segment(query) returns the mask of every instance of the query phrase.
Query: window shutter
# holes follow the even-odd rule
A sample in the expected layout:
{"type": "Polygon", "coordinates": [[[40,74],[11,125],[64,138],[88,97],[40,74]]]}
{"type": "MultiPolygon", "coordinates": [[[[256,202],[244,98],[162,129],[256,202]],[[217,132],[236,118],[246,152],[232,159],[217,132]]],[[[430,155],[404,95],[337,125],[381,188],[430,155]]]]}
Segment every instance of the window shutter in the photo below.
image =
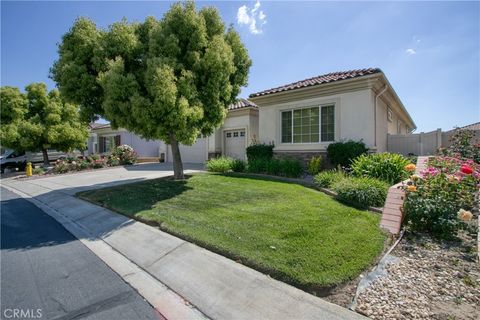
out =
{"type": "Polygon", "coordinates": [[[99,153],[103,153],[104,152],[105,140],[104,141],[105,137],[99,137],[99,153]]]}
{"type": "Polygon", "coordinates": [[[121,144],[121,137],[120,135],[116,135],[115,138],[115,146],[120,146],[121,144]]]}

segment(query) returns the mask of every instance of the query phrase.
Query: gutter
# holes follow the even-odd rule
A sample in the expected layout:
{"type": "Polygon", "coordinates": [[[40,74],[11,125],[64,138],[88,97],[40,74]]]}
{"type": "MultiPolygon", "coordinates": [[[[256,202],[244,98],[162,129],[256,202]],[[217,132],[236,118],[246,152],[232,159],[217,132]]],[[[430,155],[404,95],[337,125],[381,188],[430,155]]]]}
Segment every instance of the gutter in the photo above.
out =
{"type": "Polygon", "coordinates": [[[386,84],[384,88],[377,94],[375,95],[374,104],[374,144],[377,148],[377,111],[376,113],[377,107],[377,103],[378,99],[382,94],[386,92],[388,88],[388,84],[386,84]]]}

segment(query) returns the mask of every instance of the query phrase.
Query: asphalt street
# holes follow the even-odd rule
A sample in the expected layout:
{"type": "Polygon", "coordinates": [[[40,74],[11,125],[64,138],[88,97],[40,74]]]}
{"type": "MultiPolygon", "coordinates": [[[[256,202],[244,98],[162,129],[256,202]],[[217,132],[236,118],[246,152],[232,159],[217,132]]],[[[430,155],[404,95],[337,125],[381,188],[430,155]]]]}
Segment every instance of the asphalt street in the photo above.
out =
{"type": "Polygon", "coordinates": [[[1,187],[1,319],[164,319],[132,288],[59,223],[28,201],[1,187]]]}

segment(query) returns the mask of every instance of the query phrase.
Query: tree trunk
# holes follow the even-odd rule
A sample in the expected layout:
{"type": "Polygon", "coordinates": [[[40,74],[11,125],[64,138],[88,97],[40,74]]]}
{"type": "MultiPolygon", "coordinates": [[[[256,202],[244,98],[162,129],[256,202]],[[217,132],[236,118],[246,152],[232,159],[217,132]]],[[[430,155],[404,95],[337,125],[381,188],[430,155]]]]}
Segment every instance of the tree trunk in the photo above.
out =
{"type": "Polygon", "coordinates": [[[43,162],[44,166],[49,166],[50,164],[49,160],[48,155],[47,149],[43,148],[45,149],[42,149],[43,158],[43,162]]]}
{"type": "Polygon", "coordinates": [[[184,178],[183,166],[182,162],[179,148],[179,144],[174,134],[170,134],[170,141],[173,158],[173,162],[174,178],[176,180],[183,180],[184,178]]]}

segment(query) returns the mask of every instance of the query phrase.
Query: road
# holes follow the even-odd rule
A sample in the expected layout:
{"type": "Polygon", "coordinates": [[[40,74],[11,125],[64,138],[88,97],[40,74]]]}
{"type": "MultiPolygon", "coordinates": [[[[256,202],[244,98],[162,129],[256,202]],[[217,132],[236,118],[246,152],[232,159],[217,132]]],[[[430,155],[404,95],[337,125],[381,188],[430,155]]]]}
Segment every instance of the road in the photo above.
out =
{"type": "Polygon", "coordinates": [[[164,319],[132,288],[59,223],[28,201],[1,187],[1,319],[164,319]]]}

